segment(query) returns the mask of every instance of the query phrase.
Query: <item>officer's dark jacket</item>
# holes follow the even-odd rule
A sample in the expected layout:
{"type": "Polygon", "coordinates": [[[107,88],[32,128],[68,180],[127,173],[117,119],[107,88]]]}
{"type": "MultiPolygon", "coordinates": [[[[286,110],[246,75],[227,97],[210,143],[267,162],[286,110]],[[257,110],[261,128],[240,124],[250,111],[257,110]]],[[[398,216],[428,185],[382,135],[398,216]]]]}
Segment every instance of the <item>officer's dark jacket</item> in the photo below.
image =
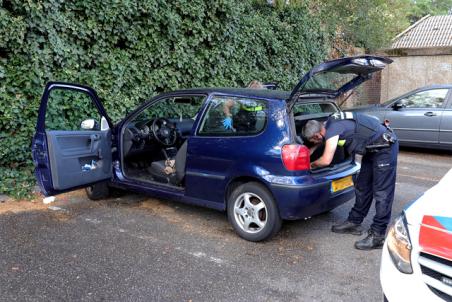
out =
{"type": "Polygon", "coordinates": [[[341,112],[331,116],[327,123],[331,124],[327,127],[334,127],[334,122],[341,120],[350,120],[354,121],[356,126],[355,131],[343,139],[346,139],[345,148],[349,154],[360,154],[362,155],[366,153],[366,147],[380,138],[381,136],[386,130],[382,124],[375,118],[365,114],[357,113],[346,112],[346,113],[341,112]]]}

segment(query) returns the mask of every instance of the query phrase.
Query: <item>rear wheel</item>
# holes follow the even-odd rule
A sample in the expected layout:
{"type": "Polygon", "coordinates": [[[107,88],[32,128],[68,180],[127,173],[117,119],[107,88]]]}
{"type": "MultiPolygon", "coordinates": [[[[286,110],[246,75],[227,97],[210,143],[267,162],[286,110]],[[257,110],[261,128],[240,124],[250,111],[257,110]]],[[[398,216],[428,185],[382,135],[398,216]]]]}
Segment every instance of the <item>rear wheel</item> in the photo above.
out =
{"type": "Polygon", "coordinates": [[[229,197],[227,210],[229,220],[236,232],[243,238],[250,241],[262,241],[270,238],[280,230],[282,222],[279,212],[272,195],[263,185],[255,182],[251,182],[240,185],[236,188],[229,197]]]}
{"type": "Polygon", "coordinates": [[[101,183],[97,183],[85,188],[86,193],[88,198],[92,200],[97,200],[104,199],[108,197],[110,193],[110,189],[108,186],[107,182],[99,182],[101,183]]]}

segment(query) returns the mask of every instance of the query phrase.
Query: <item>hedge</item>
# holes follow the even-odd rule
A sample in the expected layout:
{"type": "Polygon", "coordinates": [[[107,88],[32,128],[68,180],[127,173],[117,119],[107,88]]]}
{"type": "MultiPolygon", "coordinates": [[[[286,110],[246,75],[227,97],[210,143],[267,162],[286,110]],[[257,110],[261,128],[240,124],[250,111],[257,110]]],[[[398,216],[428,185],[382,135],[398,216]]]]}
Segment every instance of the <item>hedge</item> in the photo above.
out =
{"type": "Polygon", "coordinates": [[[101,97],[110,116],[117,121],[138,104],[158,93],[181,88],[219,86],[234,87],[241,86],[253,79],[279,82],[284,89],[290,89],[299,78],[300,74],[327,57],[329,34],[323,30],[319,19],[311,14],[305,5],[274,7],[267,5],[265,1],[237,0],[220,0],[214,1],[186,0],[170,1],[162,0],[84,1],[47,0],[43,1],[0,0],[0,192],[17,197],[29,196],[31,188],[35,185],[30,148],[41,95],[46,82],[55,80],[81,83],[93,87],[101,97]]]}

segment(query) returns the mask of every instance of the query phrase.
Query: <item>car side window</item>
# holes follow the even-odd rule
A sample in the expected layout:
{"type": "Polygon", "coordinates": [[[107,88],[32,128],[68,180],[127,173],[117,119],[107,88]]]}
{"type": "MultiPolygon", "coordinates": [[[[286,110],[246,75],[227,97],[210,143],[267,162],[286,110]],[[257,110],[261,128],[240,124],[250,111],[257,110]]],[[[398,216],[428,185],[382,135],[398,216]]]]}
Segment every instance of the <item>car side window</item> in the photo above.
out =
{"type": "Polygon", "coordinates": [[[405,106],[405,108],[442,108],[446,98],[449,89],[431,89],[433,90],[422,91],[411,95],[399,100],[398,103],[399,103],[405,106]]]}
{"type": "Polygon", "coordinates": [[[254,135],[260,133],[265,127],[267,120],[267,115],[266,110],[267,106],[267,102],[263,100],[258,100],[249,98],[231,97],[219,96],[213,98],[210,102],[208,109],[202,120],[198,135],[203,136],[241,136],[254,135]],[[231,124],[229,127],[225,120],[228,116],[226,112],[230,113],[230,120],[231,124]]]}
{"type": "Polygon", "coordinates": [[[69,130],[76,131],[85,129],[81,127],[82,123],[90,119],[95,121],[91,130],[100,130],[101,117],[90,96],[86,93],[80,90],[64,89],[58,89],[50,89],[47,105],[45,123],[46,130],[69,130]]]}

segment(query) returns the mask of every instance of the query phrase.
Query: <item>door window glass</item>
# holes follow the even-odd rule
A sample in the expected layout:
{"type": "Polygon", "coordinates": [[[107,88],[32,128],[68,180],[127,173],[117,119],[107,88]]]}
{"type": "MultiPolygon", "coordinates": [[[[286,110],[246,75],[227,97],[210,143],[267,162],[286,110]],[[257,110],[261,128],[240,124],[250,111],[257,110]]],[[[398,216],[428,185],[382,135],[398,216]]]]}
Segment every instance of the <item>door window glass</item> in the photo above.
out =
{"type": "Polygon", "coordinates": [[[45,124],[46,130],[82,130],[81,125],[83,121],[90,119],[94,119],[94,126],[93,130],[98,130],[100,127],[101,117],[93,102],[88,94],[82,91],[67,89],[59,89],[57,88],[50,91],[47,106],[45,124]]]}
{"type": "Polygon", "coordinates": [[[448,89],[434,89],[432,90],[424,91],[413,94],[407,97],[400,100],[399,103],[403,104],[407,108],[442,108],[448,92],[448,89]]]}
{"type": "Polygon", "coordinates": [[[212,99],[209,105],[208,110],[201,123],[201,126],[198,135],[207,136],[240,136],[253,135],[259,133],[264,129],[267,119],[266,108],[267,104],[266,101],[261,100],[233,97],[227,97],[219,96],[212,99]]]}

